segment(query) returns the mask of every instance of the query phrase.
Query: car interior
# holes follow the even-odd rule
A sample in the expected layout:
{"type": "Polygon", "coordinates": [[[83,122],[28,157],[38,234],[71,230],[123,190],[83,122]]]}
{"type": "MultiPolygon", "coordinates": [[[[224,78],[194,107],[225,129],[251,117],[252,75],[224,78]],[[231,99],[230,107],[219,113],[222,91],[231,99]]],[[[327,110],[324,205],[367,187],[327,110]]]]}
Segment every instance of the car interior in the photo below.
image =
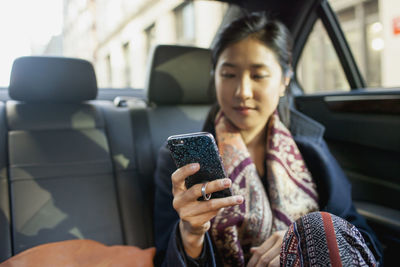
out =
{"type": "MultiPolygon", "coordinates": [[[[73,239],[92,239],[108,245],[121,244],[146,248],[154,246],[153,224],[154,174],[159,149],[170,135],[201,131],[209,109],[215,101],[211,79],[211,50],[192,46],[178,45],[158,45],[152,49],[145,88],[116,90],[98,88],[95,70],[90,62],[78,58],[34,56],[21,57],[14,61],[9,86],[0,91],[0,262],[34,246],[51,242],[73,239]]],[[[400,88],[368,90],[332,8],[326,0],[290,1],[290,9],[285,1],[231,1],[221,27],[244,12],[267,10],[278,17],[290,30],[294,38],[293,66],[295,70],[308,37],[317,19],[322,21],[337,53],[351,88],[349,92],[305,94],[295,75],[289,86],[290,95],[284,100],[292,102],[292,107],[325,126],[325,138],[331,151],[352,183],[354,202],[359,213],[365,217],[383,245],[385,265],[391,266],[400,247],[400,88]]]]}

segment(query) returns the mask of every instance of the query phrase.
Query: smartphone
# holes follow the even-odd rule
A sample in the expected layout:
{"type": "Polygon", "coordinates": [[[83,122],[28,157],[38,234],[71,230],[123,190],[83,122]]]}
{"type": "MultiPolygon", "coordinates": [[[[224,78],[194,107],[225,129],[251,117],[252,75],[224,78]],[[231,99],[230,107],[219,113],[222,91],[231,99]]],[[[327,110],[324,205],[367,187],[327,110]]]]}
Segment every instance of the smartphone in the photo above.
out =
{"type": "MultiPolygon", "coordinates": [[[[216,143],[212,134],[205,132],[196,132],[198,133],[193,133],[171,136],[167,139],[168,147],[178,169],[179,168],[191,163],[200,163],[200,170],[196,173],[186,178],[185,183],[187,189],[196,184],[212,181],[218,179],[225,178],[226,174],[223,165],[216,143]]],[[[221,191],[212,193],[211,198],[220,198],[230,196],[232,195],[231,189],[228,188],[221,191]]],[[[202,201],[202,198],[198,199],[202,201]]]]}

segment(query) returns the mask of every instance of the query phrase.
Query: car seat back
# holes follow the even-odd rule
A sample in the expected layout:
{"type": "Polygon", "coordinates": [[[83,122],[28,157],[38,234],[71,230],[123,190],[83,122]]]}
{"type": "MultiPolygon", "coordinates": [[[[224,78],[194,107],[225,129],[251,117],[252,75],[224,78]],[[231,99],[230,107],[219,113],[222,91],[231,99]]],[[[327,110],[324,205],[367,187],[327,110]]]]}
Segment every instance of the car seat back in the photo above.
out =
{"type": "Polygon", "coordinates": [[[211,53],[209,49],[186,46],[168,45],[159,45],[154,48],[149,69],[146,89],[148,97],[149,107],[142,109],[137,109],[133,111],[133,119],[142,125],[138,128],[141,132],[134,131],[137,152],[146,150],[138,164],[141,169],[141,174],[147,177],[153,177],[157,155],[160,148],[165,142],[169,135],[201,131],[205,119],[209,109],[215,98],[213,92],[210,74],[211,70],[211,53]]]}
{"type": "Polygon", "coordinates": [[[5,104],[2,102],[0,102],[0,238],[0,262],[5,259],[6,259],[12,255],[11,240],[10,217],[9,188],[9,184],[7,174],[7,132],[5,110],[5,104]]]}
{"type": "Polygon", "coordinates": [[[8,136],[8,155],[10,191],[13,254],[39,244],[69,239],[92,239],[107,244],[122,244],[124,240],[117,197],[112,160],[110,156],[110,149],[105,130],[106,126],[101,110],[88,101],[96,97],[97,91],[96,79],[92,65],[84,60],[63,58],[25,57],[14,61],[9,88],[9,93],[13,101],[7,101],[6,105],[8,136]]]}

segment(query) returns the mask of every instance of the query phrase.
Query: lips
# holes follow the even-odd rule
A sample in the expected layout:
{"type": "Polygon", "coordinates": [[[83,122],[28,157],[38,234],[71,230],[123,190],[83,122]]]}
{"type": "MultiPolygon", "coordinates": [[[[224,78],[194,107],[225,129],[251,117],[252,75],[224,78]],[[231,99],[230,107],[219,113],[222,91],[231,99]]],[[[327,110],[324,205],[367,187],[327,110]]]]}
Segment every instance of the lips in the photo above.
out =
{"type": "Polygon", "coordinates": [[[232,108],[240,110],[245,109],[256,109],[256,108],[252,106],[241,105],[239,106],[235,106],[232,108]]]}
{"type": "Polygon", "coordinates": [[[246,106],[236,106],[238,107],[233,107],[234,110],[244,115],[248,115],[251,111],[255,110],[255,108],[246,106]]]}

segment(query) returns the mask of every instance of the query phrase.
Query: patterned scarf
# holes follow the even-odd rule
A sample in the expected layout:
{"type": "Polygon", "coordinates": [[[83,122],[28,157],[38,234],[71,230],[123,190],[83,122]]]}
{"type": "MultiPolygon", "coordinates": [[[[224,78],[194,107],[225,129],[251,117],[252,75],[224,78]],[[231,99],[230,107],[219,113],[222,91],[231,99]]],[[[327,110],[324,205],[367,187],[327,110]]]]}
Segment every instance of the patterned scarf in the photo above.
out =
{"type": "Polygon", "coordinates": [[[318,197],[315,184],[289,131],[280,121],[277,112],[272,115],[267,126],[266,155],[266,180],[267,188],[265,188],[238,129],[230,123],[223,113],[219,112],[216,117],[215,128],[219,149],[227,175],[232,181],[232,190],[235,195],[243,195],[245,201],[240,205],[229,208],[222,209],[211,222],[210,232],[224,266],[245,266],[251,257],[250,248],[261,245],[273,232],[285,229],[294,221],[307,213],[318,210],[318,197]]]}

